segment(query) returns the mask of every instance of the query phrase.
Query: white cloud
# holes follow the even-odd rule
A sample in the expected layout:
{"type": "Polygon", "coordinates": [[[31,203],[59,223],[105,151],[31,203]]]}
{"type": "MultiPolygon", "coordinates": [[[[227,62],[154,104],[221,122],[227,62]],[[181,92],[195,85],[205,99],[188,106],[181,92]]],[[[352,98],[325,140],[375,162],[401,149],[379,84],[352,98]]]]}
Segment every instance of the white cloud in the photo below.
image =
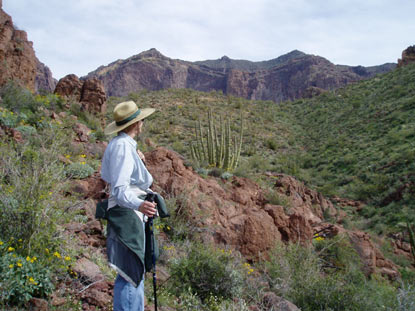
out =
{"type": "Polygon", "coordinates": [[[29,39],[33,41],[38,58],[50,67],[55,77],[59,78],[71,72],[81,76],[101,66],[121,58],[126,58],[153,47],[169,57],[192,61],[218,58],[224,55],[234,58],[258,61],[274,58],[295,49],[324,57],[335,63],[351,65],[372,65],[396,61],[403,49],[414,44],[415,22],[413,18],[415,2],[411,0],[388,1],[384,0],[292,0],[288,1],[276,0],[174,0],[75,0],[69,1],[47,0],[3,0],[3,8],[20,28],[27,31],[29,39]]]}

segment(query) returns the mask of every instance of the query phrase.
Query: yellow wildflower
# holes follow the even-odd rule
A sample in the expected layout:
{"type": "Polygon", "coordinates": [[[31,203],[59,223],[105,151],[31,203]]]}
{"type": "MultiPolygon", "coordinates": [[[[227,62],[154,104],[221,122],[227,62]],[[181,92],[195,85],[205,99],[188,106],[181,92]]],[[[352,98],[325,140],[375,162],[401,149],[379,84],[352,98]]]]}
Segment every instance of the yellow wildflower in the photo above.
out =
{"type": "Polygon", "coordinates": [[[65,158],[69,159],[71,156],[72,155],[66,154],[65,153],[65,158]]]}
{"type": "Polygon", "coordinates": [[[53,254],[53,256],[58,257],[56,258],[61,258],[61,254],[60,256],[59,252],[55,251],[53,254]]]}
{"type": "Polygon", "coordinates": [[[79,164],[84,165],[86,164],[86,162],[82,162],[79,164]]]}
{"type": "Polygon", "coordinates": [[[35,285],[39,284],[33,279],[35,278],[31,277],[29,278],[29,282],[35,285]]]}
{"type": "Polygon", "coordinates": [[[0,242],[0,246],[2,246],[4,244],[1,240],[0,242]]]}
{"type": "Polygon", "coordinates": [[[12,264],[10,264],[9,267],[11,269],[15,266],[12,264]]]}
{"type": "Polygon", "coordinates": [[[22,267],[22,263],[19,261],[18,263],[17,261],[17,266],[20,267],[22,267]]]}
{"type": "Polygon", "coordinates": [[[71,259],[71,257],[69,256],[65,256],[64,259],[66,261],[70,261],[71,259]]]}
{"type": "Polygon", "coordinates": [[[30,256],[27,256],[26,259],[28,261],[32,260],[31,259],[30,256]]]}
{"type": "Polygon", "coordinates": [[[49,249],[47,248],[46,247],[45,251],[48,255],[49,253],[49,249]]]}
{"type": "Polygon", "coordinates": [[[324,238],[319,236],[320,237],[315,238],[316,241],[320,241],[324,240],[324,238]]]}
{"type": "Polygon", "coordinates": [[[9,247],[8,250],[10,252],[14,251],[15,249],[13,247],[9,247]]]}
{"type": "Polygon", "coordinates": [[[168,226],[167,225],[167,230],[171,230],[172,229],[168,226]]]}
{"type": "Polygon", "coordinates": [[[22,242],[22,239],[19,239],[18,242],[22,242]]]}
{"type": "Polygon", "coordinates": [[[86,155],[84,154],[79,155],[83,158],[86,158],[86,155]]]}

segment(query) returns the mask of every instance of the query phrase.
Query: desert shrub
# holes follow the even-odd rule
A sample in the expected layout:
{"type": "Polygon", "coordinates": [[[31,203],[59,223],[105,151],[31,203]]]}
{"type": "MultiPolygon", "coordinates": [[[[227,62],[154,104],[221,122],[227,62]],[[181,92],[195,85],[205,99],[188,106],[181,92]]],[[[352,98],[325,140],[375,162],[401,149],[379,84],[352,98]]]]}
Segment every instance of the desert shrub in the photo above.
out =
{"type": "Polygon", "coordinates": [[[353,253],[342,249],[346,244],[328,240],[323,242],[318,252],[311,247],[303,247],[299,245],[279,245],[272,251],[270,261],[265,263],[265,272],[268,277],[271,288],[278,294],[291,301],[303,310],[395,310],[397,302],[395,288],[383,280],[367,280],[356,264],[358,261],[353,253]]]}
{"type": "Polygon", "coordinates": [[[0,272],[2,276],[0,281],[1,297],[1,304],[5,306],[22,305],[32,297],[46,297],[53,288],[52,284],[56,279],[69,276],[69,265],[73,262],[65,249],[62,225],[74,214],[67,209],[74,202],[62,195],[66,186],[63,164],[59,160],[59,155],[64,154],[68,141],[68,135],[64,130],[54,124],[50,125],[37,128],[26,126],[31,134],[26,136],[23,143],[17,144],[5,137],[0,138],[0,205],[0,272]]]}
{"type": "Polygon", "coordinates": [[[24,88],[20,86],[14,82],[10,81],[3,86],[0,90],[0,95],[2,99],[2,106],[12,111],[17,112],[26,112],[31,111],[29,112],[35,113],[39,105],[36,101],[33,95],[29,90],[24,88]]]}
{"type": "Polygon", "coordinates": [[[28,253],[35,249],[53,248],[51,244],[60,245],[57,236],[57,226],[70,216],[60,206],[68,204],[68,200],[57,199],[65,184],[64,168],[58,157],[64,150],[67,143],[67,135],[58,128],[45,128],[38,131],[38,135],[34,135],[21,144],[15,144],[9,141],[4,137],[0,139],[0,151],[1,155],[0,162],[0,212],[2,216],[0,220],[0,238],[7,242],[11,238],[23,240],[22,250],[28,253]]]}
{"type": "Polygon", "coordinates": [[[30,256],[22,254],[23,239],[11,239],[7,242],[0,240],[0,271],[2,278],[0,281],[0,305],[5,306],[22,306],[33,297],[45,298],[51,293],[54,288],[53,282],[57,277],[57,275],[71,277],[76,277],[76,273],[72,271],[71,267],[73,260],[68,254],[64,255],[57,251],[53,251],[47,248],[40,252],[33,252],[30,256]]]}
{"type": "Polygon", "coordinates": [[[0,304],[22,305],[33,297],[44,297],[52,292],[53,286],[51,278],[50,268],[41,264],[36,256],[26,258],[15,252],[15,248],[1,241],[0,252],[0,273],[2,277],[0,281],[0,304]]]}
{"type": "Polygon", "coordinates": [[[30,136],[36,134],[37,132],[36,128],[28,125],[21,125],[17,127],[16,126],[16,131],[17,130],[22,133],[23,136],[30,136]]]}
{"type": "Polygon", "coordinates": [[[412,286],[407,284],[402,284],[400,290],[399,288],[397,298],[398,302],[398,306],[397,310],[400,311],[404,311],[415,310],[415,289],[413,285],[412,286]]]}
{"type": "Polygon", "coordinates": [[[278,149],[278,144],[274,139],[270,138],[265,141],[265,146],[270,149],[275,151],[276,150],[278,149]]]}
{"type": "Polygon", "coordinates": [[[202,244],[196,243],[191,245],[186,256],[173,261],[171,265],[171,291],[179,295],[187,290],[196,295],[204,302],[213,296],[223,299],[228,299],[240,296],[242,293],[244,278],[243,272],[234,259],[230,251],[216,249],[202,244]]]}
{"type": "Polygon", "coordinates": [[[94,169],[89,165],[85,162],[75,162],[77,163],[72,163],[68,165],[65,169],[66,176],[70,178],[77,179],[82,179],[86,178],[90,176],[94,173],[94,169]]]}

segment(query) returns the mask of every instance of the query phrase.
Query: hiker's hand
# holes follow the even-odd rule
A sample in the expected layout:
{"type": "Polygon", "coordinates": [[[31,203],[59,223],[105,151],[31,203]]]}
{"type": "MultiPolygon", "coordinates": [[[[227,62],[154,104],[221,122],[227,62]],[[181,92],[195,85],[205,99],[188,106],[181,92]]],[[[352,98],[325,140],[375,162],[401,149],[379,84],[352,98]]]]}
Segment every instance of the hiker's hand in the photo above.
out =
{"type": "Polygon", "coordinates": [[[139,150],[137,148],[137,153],[140,158],[144,163],[145,161],[145,157],[143,153],[139,150]]]}
{"type": "Polygon", "coordinates": [[[156,203],[153,203],[148,201],[144,201],[140,206],[138,210],[142,213],[148,216],[149,217],[153,217],[156,213],[157,212],[156,207],[156,203]]]}

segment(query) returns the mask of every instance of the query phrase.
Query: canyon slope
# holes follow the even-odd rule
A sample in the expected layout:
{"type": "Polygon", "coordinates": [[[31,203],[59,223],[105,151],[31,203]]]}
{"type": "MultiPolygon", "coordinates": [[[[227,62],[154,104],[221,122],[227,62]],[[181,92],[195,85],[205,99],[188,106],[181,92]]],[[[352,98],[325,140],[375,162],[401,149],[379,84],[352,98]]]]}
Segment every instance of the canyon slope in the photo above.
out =
{"type": "Polygon", "coordinates": [[[254,100],[271,100],[277,102],[296,99],[307,96],[312,93],[335,89],[356,81],[372,77],[377,74],[387,72],[395,68],[397,64],[391,63],[372,67],[335,65],[323,57],[306,54],[296,50],[272,60],[257,62],[253,62],[245,60],[233,60],[226,56],[216,60],[211,60],[192,62],[168,58],[154,48],[124,60],[118,60],[106,66],[102,66],[91,72],[85,78],[97,78],[103,82],[106,92],[110,96],[124,96],[142,90],[157,90],[171,88],[188,88],[200,91],[220,91],[226,94],[254,100]]]}

